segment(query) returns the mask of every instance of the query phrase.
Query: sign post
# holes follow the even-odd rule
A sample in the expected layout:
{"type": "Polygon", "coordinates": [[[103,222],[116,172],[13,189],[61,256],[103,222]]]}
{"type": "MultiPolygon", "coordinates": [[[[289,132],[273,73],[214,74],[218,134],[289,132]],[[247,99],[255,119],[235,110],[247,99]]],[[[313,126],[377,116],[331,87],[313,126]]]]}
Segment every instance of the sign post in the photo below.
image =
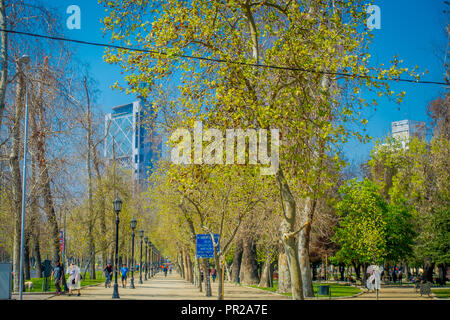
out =
{"type": "MultiPolygon", "coordinates": [[[[211,288],[209,270],[210,268],[209,263],[209,259],[214,257],[214,247],[212,239],[210,234],[197,234],[196,239],[196,248],[197,258],[205,258],[207,263],[206,266],[206,270],[204,270],[204,274],[206,277],[207,288],[206,289],[206,296],[211,296],[211,288]]],[[[217,245],[217,252],[220,252],[219,235],[214,233],[214,241],[217,245]]]]}

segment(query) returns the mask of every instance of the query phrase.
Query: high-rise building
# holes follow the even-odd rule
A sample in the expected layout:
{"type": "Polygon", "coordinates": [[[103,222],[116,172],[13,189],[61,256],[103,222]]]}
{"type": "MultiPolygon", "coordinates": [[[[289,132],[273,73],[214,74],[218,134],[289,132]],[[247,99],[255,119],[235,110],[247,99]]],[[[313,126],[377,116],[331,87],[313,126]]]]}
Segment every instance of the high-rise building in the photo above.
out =
{"type": "Polygon", "coordinates": [[[392,131],[392,137],[401,141],[403,148],[407,148],[408,141],[415,136],[421,137],[425,136],[426,130],[425,131],[426,126],[424,122],[412,120],[402,120],[400,121],[396,121],[391,123],[392,131]]]}
{"type": "Polygon", "coordinates": [[[113,160],[113,141],[114,143],[114,153],[117,163],[126,168],[132,169],[138,183],[143,187],[146,183],[147,179],[160,155],[162,144],[160,136],[148,129],[143,120],[150,115],[151,111],[142,99],[128,104],[117,106],[112,108],[112,113],[105,115],[105,134],[107,130],[107,134],[104,146],[104,157],[109,160],[113,160]]]}

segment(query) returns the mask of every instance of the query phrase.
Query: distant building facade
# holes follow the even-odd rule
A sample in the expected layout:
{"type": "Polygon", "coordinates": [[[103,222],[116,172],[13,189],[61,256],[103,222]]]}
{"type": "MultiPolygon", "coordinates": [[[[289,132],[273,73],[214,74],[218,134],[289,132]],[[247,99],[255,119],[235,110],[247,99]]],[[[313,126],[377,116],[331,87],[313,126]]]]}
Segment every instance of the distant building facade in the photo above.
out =
{"type": "Polygon", "coordinates": [[[425,122],[418,121],[412,120],[402,120],[400,121],[396,121],[391,123],[392,133],[392,137],[397,140],[401,141],[403,148],[408,148],[408,142],[414,137],[424,137],[426,133],[426,126],[425,122]]]}
{"type": "Polygon", "coordinates": [[[162,144],[160,137],[146,126],[144,119],[150,115],[151,111],[142,99],[128,104],[113,107],[111,113],[105,115],[105,134],[107,131],[104,147],[104,157],[109,160],[113,160],[113,141],[114,143],[114,153],[117,163],[126,168],[132,169],[136,180],[141,186],[145,186],[148,178],[152,171],[160,155],[162,144]]]}

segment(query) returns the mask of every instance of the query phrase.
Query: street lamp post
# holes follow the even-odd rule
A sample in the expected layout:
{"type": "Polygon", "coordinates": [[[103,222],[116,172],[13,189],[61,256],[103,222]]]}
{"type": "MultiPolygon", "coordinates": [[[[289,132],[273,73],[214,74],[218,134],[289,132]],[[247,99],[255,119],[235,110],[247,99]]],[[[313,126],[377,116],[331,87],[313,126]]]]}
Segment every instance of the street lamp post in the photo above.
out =
{"type": "Polygon", "coordinates": [[[143,280],[147,280],[147,272],[148,268],[147,263],[147,257],[148,241],[148,237],[145,237],[144,240],[146,246],[145,253],[145,279],[143,280]]]}
{"type": "Polygon", "coordinates": [[[140,239],[140,256],[139,273],[139,284],[143,284],[142,277],[142,248],[143,236],[144,232],[141,228],[139,231],[140,239]]]}
{"type": "Polygon", "coordinates": [[[119,214],[121,210],[122,206],[122,202],[117,196],[116,198],[113,202],[114,210],[116,214],[116,237],[115,242],[116,240],[115,247],[115,267],[114,265],[115,271],[115,278],[114,289],[112,297],[114,299],[119,299],[118,287],[118,283],[117,279],[118,275],[118,237],[119,227],[118,229],[119,223],[119,214]]]}
{"type": "Polygon", "coordinates": [[[135,265],[134,260],[134,241],[135,235],[134,231],[136,227],[137,223],[136,219],[132,218],[134,219],[131,219],[130,224],[132,231],[132,249],[131,268],[131,277],[130,288],[135,289],[134,282],[134,269],[135,265]]]}
{"type": "MultiPolygon", "coordinates": [[[[27,145],[28,123],[28,91],[27,86],[25,80],[25,121],[24,144],[24,150],[23,171],[22,194],[22,201],[21,224],[21,243],[20,248],[19,281],[19,300],[22,300],[23,296],[23,280],[24,250],[25,236],[24,238],[25,226],[25,208],[26,186],[26,173],[27,151],[27,145]]],[[[25,55],[18,59],[17,63],[22,71],[22,64],[27,65],[30,61],[30,56],[25,55]]],[[[15,269],[14,272],[18,272],[15,269]]],[[[19,76],[24,76],[23,74],[19,76]]]]}
{"type": "Polygon", "coordinates": [[[151,267],[148,270],[148,278],[151,279],[153,275],[152,272],[153,267],[152,262],[152,253],[153,243],[149,240],[148,239],[148,244],[149,248],[148,253],[148,265],[151,267]]]}
{"type": "Polygon", "coordinates": [[[153,244],[151,244],[150,249],[150,267],[151,265],[150,273],[150,277],[153,277],[154,275],[154,271],[153,273],[154,268],[153,249],[153,244]]]}

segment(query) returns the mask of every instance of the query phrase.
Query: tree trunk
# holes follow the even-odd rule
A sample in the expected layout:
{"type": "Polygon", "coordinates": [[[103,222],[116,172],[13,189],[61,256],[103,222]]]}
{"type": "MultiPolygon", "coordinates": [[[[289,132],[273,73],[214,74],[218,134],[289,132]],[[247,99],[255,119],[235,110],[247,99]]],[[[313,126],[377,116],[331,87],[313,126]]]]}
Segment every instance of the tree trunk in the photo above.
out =
{"type": "Polygon", "coordinates": [[[286,293],[291,292],[291,285],[289,269],[287,259],[287,257],[284,251],[280,251],[278,261],[278,293],[286,293]]]}
{"type": "Polygon", "coordinates": [[[258,284],[259,280],[258,275],[257,266],[256,243],[252,237],[244,237],[243,242],[243,251],[241,264],[240,271],[240,279],[241,283],[248,285],[254,285],[258,284]]]}
{"type": "MultiPolygon", "coordinates": [[[[38,185],[39,183],[38,172],[36,164],[36,157],[32,154],[31,165],[31,176],[30,178],[32,189],[30,193],[30,222],[31,234],[33,245],[33,255],[35,259],[36,273],[37,279],[42,277],[41,263],[40,244],[40,229],[41,219],[38,204],[37,192],[39,189],[38,185]]],[[[32,110],[30,120],[30,125],[33,137],[36,132],[36,124],[34,112],[32,110]]],[[[32,142],[32,148],[34,145],[32,142]]]]}
{"type": "Polygon", "coordinates": [[[35,237],[34,240],[34,253],[36,269],[36,277],[38,278],[42,278],[42,262],[41,258],[39,241],[39,237],[35,237]]]}
{"type": "Polygon", "coordinates": [[[362,282],[363,280],[363,285],[366,284],[368,278],[367,269],[369,265],[368,263],[363,263],[363,268],[362,272],[363,276],[362,282]]]}
{"type": "Polygon", "coordinates": [[[433,282],[433,271],[435,264],[436,263],[431,263],[429,259],[427,259],[425,263],[424,268],[423,278],[428,282],[434,283],[433,282]]]}
{"type": "Polygon", "coordinates": [[[345,279],[344,280],[345,270],[345,265],[342,263],[340,263],[339,266],[340,277],[340,281],[344,281],[345,279]]]}
{"type": "Polygon", "coordinates": [[[189,280],[192,284],[194,281],[193,276],[193,272],[192,263],[189,253],[189,251],[187,251],[187,262],[188,268],[189,280]]]}
{"type": "Polygon", "coordinates": [[[440,264],[438,265],[439,271],[439,281],[441,286],[446,286],[446,280],[447,268],[446,264],[440,264]]]}
{"type": "MultiPolygon", "coordinates": [[[[1,37],[0,50],[0,61],[1,65],[0,74],[0,133],[1,133],[3,114],[5,107],[5,100],[7,83],[8,79],[7,80],[8,62],[8,51],[7,47],[8,43],[7,32],[2,30],[0,36],[1,37]]],[[[5,0],[0,0],[0,28],[3,30],[7,30],[6,9],[5,4],[5,0]]]]}
{"type": "Polygon", "coordinates": [[[14,214],[15,227],[14,231],[13,254],[14,286],[14,291],[19,292],[20,274],[20,251],[21,233],[22,187],[19,154],[20,156],[21,132],[21,122],[23,115],[25,91],[25,76],[23,72],[23,68],[22,63],[18,62],[17,64],[18,76],[15,106],[14,120],[12,130],[12,137],[11,150],[9,158],[9,163],[11,175],[12,202],[12,206],[11,210],[14,214]]]}
{"type": "Polygon", "coordinates": [[[240,278],[239,278],[243,252],[243,241],[241,237],[240,237],[236,239],[236,246],[233,258],[233,260],[231,268],[231,277],[232,281],[236,283],[240,283],[240,278]]]}
{"type": "Polygon", "coordinates": [[[59,240],[59,231],[53,203],[51,188],[51,182],[48,165],[47,165],[45,148],[46,144],[46,133],[47,127],[45,119],[45,107],[42,96],[43,95],[44,87],[43,83],[46,83],[46,75],[48,67],[48,59],[45,59],[44,63],[43,72],[41,78],[36,105],[32,107],[36,108],[37,114],[39,120],[38,125],[38,133],[36,138],[37,152],[37,158],[40,170],[41,180],[41,192],[44,199],[44,207],[49,225],[51,243],[52,257],[53,261],[60,261],[60,257],[59,253],[60,249],[59,240]]]}
{"type": "Polygon", "coordinates": [[[86,141],[87,148],[86,163],[88,190],[88,236],[87,234],[88,242],[89,254],[92,261],[90,265],[90,279],[95,279],[95,253],[94,230],[95,220],[93,210],[93,184],[92,180],[91,159],[91,153],[93,148],[92,129],[92,118],[90,104],[89,92],[86,81],[86,77],[84,77],[83,81],[86,97],[87,106],[86,119],[87,124],[86,141]]]}
{"type": "Polygon", "coordinates": [[[272,285],[272,276],[273,274],[272,269],[271,256],[267,256],[263,265],[261,274],[261,278],[258,286],[264,288],[271,287],[272,285]]]}
{"type": "Polygon", "coordinates": [[[215,264],[216,274],[218,278],[218,300],[222,300],[224,299],[223,292],[223,284],[222,271],[222,267],[220,261],[220,257],[217,252],[217,248],[215,246],[214,249],[214,258],[215,264]]]}
{"type": "Polygon", "coordinates": [[[355,270],[356,278],[357,280],[361,280],[361,274],[360,270],[361,264],[358,264],[354,262],[352,263],[353,265],[355,270]]]}
{"type": "Polygon", "coordinates": [[[23,257],[24,279],[25,280],[30,280],[30,237],[31,239],[29,231],[26,230],[25,233],[25,239],[23,257]]]}
{"type": "Polygon", "coordinates": [[[180,258],[178,258],[180,266],[180,274],[183,279],[186,279],[184,263],[184,260],[182,251],[180,249],[178,256],[180,258]]]}
{"type": "MultiPolygon", "coordinates": [[[[314,293],[312,284],[311,273],[311,266],[309,254],[311,224],[311,223],[309,217],[303,220],[303,224],[309,222],[300,232],[299,236],[298,247],[300,263],[302,279],[303,288],[303,292],[306,297],[314,297],[314,293]]],[[[309,213],[310,209],[308,207],[310,200],[308,197],[307,204],[305,210],[309,213]]]]}
{"type": "Polygon", "coordinates": [[[196,263],[196,275],[198,283],[199,292],[202,292],[203,290],[202,282],[201,280],[200,263],[200,258],[197,258],[195,259],[196,263]]]}
{"type": "Polygon", "coordinates": [[[302,279],[297,247],[296,240],[295,226],[296,214],[296,204],[293,196],[289,188],[280,166],[276,176],[277,183],[279,187],[283,209],[283,216],[284,218],[281,224],[281,233],[285,251],[287,258],[290,274],[292,293],[292,298],[295,300],[304,300],[302,279]]]}

